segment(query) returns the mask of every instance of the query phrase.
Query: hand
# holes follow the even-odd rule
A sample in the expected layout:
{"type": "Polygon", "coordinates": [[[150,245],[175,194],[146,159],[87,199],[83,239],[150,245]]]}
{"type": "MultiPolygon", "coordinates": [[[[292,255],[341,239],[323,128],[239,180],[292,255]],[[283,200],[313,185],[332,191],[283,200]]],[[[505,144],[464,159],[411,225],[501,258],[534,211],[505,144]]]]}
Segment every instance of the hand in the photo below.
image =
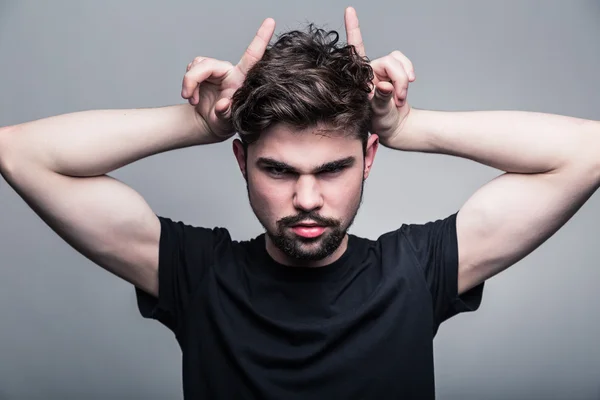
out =
{"type": "Polygon", "coordinates": [[[187,71],[182,82],[182,97],[188,100],[190,104],[195,106],[196,111],[209,131],[221,142],[236,134],[230,122],[231,108],[231,99],[236,90],[242,85],[248,71],[257,61],[261,59],[274,33],[275,23],[273,19],[268,18],[262,24],[254,38],[237,65],[233,66],[231,63],[205,57],[196,57],[187,67],[187,71]]]}
{"type": "MultiPolygon", "coordinates": [[[[371,132],[378,135],[381,143],[386,146],[398,148],[402,137],[402,130],[410,113],[410,106],[407,101],[408,85],[416,79],[412,63],[405,55],[398,51],[394,51],[388,55],[370,62],[374,72],[373,89],[370,96],[373,113],[373,118],[371,124],[371,132]]],[[[357,16],[355,10],[349,6],[345,13],[345,24],[348,44],[354,45],[359,55],[365,58],[365,50],[357,16]]]]}

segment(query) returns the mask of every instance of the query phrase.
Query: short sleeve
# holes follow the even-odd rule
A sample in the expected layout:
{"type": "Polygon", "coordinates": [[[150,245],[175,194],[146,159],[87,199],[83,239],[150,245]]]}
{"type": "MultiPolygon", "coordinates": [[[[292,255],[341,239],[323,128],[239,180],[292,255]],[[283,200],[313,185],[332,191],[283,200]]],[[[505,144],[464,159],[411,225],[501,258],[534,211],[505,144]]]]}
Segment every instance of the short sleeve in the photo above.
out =
{"type": "Polygon", "coordinates": [[[157,298],[136,287],[135,289],[138,308],[143,317],[159,321],[177,335],[183,318],[189,303],[213,262],[215,247],[230,240],[228,232],[223,228],[217,228],[211,229],[191,226],[159,216],[161,227],[159,247],[159,265],[158,269],[159,293],[157,298]]]}
{"type": "Polygon", "coordinates": [[[460,313],[474,311],[478,309],[481,303],[483,292],[484,282],[459,296],[458,291],[458,244],[456,226],[457,212],[446,218],[423,224],[404,225],[401,231],[410,244],[424,275],[426,283],[432,297],[435,328],[435,332],[442,322],[460,313]]]}

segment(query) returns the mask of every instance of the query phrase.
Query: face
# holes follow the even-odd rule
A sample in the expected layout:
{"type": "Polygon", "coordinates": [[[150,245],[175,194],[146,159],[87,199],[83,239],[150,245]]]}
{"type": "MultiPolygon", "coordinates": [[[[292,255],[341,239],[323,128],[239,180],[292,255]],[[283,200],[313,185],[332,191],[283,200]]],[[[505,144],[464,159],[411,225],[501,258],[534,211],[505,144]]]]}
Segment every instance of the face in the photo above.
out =
{"type": "Polygon", "coordinates": [[[361,202],[364,181],[368,176],[377,148],[377,135],[370,135],[365,156],[360,139],[340,132],[321,130],[317,127],[299,131],[283,125],[276,125],[261,134],[259,141],[248,146],[248,153],[246,158],[242,143],[238,140],[234,141],[234,151],[242,172],[246,178],[250,204],[255,214],[267,233],[267,249],[273,258],[284,264],[328,264],[342,255],[347,242],[347,231],[355,218],[361,202]]]}

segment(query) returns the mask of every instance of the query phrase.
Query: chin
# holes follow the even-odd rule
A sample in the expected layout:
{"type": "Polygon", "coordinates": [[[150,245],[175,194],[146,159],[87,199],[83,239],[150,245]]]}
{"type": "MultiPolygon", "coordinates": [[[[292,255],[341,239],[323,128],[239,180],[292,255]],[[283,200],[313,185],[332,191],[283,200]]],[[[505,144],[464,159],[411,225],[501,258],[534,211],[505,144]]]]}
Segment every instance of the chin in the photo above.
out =
{"type": "Polygon", "coordinates": [[[325,234],[315,238],[311,238],[299,237],[295,235],[291,236],[285,235],[275,235],[269,234],[274,244],[288,257],[295,260],[304,261],[320,261],[330,256],[339,248],[345,235],[345,232],[338,232],[325,234]]]}

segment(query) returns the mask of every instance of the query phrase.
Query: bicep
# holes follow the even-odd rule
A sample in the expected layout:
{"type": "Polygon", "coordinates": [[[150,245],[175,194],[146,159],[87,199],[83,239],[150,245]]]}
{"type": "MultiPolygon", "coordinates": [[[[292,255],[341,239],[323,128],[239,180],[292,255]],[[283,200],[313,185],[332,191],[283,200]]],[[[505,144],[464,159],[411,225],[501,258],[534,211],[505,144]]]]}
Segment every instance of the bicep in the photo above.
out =
{"type": "Polygon", "coordinates": [[[144,199],[135,191],[121,182],[109,176],[101,176],[81,178],[61,175],[34,165],[20,165],[7,174],[6,179],[17,192],[46,224],[76,250],[98,265],[149,293],[156,296],[158,292],[158,251],[160,235],[160,222],[144,199]]]}
{"type": "Polygon", "coordinates": [[[597,184],[597,177],[590,171],[578,166],[572,166],[565,170],[542,174],[517,174],[507,173],[498,177],[482,187],[468,200],[458,213],[457,220],[457,234],[459,257],[459,268],[458,291],[462,293],[502,271],[522,259],[542,244],[567,222],[594,192],[597,184]]]}

